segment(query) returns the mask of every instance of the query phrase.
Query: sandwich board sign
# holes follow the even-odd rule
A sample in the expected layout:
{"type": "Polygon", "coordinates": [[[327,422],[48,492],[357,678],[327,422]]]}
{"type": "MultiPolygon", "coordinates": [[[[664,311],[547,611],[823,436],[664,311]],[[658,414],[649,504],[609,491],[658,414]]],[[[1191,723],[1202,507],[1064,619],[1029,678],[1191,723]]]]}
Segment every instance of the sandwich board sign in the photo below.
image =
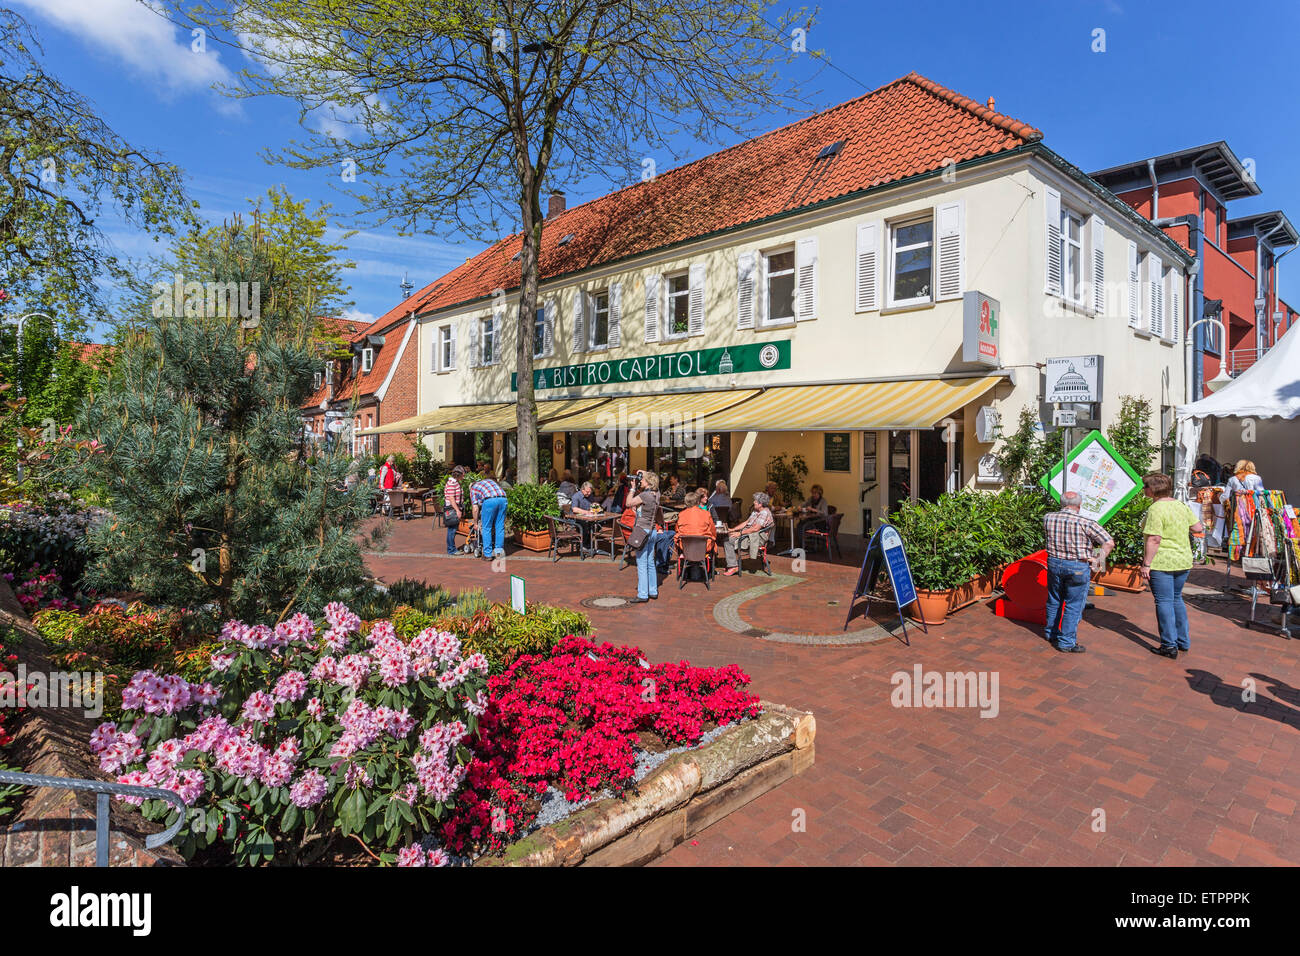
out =
{"type": "MultiPolygon", "coordinates": [[[[906,634],[906,620],[903,609],[917,600],[917,594],[906,555],[902,537],[892,525],[885,523],[876,530],[868,547],[856,586],[849,603],[849,610],[844,627],[845,631],[853,616],[855,603],[862,597],[871,595],[880,571],[884,570],[889,577],[899,615],[904,643],[911,645],[906,634]]],[[[921,627],[928,634],[928,628],[922,620],[921,627]]]]}
{"type": "Polygon", "coordinates": [[[1040,484],[1051,493],[1058,502],[1061,498],[1063,483],[1066,490],[1077,492],[1082,496],[1080,514],[1104,524],[1141,490],[1141,478],[1113,447],[1100,431],[1093,430],[1068,453],[1063,466],[1059,461],[1049,473],[1040,479],[1040,484]]]}

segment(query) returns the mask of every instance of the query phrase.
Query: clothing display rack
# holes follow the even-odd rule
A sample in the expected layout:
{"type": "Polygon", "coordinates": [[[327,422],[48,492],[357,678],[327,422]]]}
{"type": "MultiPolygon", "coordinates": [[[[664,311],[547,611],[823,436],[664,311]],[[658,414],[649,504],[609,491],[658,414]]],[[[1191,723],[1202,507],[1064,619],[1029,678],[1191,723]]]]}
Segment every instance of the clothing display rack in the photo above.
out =
{"type": "Polygon", "coordinates": [[[1225,492],[1224,508],[1227,528],[1224,544],[1228,558],[1225,580],[1230,578],[1233,564],[1237,563],[1250,583],[1251,611],[1248,627],[1255,624],[1258,600],[1262,592],[1281,612],[1281,635],[1290,639],[1289,616],[1297,611],[1300,600],[1300,519],[1281,491],[1258,490],[1225,492]],[[1266,590],[1261,590],[1260,582],[1266,582],[1266,590]]]}

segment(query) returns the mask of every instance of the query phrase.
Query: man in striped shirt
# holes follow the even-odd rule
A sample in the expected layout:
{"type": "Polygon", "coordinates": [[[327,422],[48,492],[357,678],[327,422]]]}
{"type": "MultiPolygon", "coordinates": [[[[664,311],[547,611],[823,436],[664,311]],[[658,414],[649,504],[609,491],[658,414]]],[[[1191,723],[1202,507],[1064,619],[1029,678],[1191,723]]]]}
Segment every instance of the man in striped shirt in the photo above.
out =
{"type": "Polygon", "coordinates": [[[490,560],[495,556],[504,554],[504,525],[506,514],[506,493],[492,477],[484,477],[470,485],[470,497],[473,514],[480,524],[480,534],[484,558],[490,560]]]}
{"type": "Polygon", "coordinates": [[[1076,642],[1076,634],[1086,600],[1087,590],[1092,570],[1099,570],[1114,545],[1113,539],[1097,522],[1079,514],[1082,499],[1078,492],[1068,491],[1061,497],[1061,510],[1047,514],[1044,519],[1045,536],[1048,554],[1048,591],[1046,603],[1046,638],[1059,651],[1069,653],[1084,653],[1085,647],[1076,642]],[[1100,547],[1100,556],[1094,559],[1093,547],[1100,547]]]}

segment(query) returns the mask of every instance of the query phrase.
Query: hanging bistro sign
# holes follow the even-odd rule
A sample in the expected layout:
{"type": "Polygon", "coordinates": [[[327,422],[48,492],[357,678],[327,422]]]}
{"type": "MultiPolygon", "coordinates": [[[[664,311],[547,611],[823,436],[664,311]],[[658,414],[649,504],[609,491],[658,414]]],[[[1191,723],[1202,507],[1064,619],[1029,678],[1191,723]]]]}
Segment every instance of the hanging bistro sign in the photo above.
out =
{"type": "MultiPolygon", "coordinates": [[[[624,384],[653,380],[690,378],[714,375],[733,375],[791,368],[791,340],[772,342],[737,345],[725,347],[609,360],[534,370],[534,389],[546,389],[611,384],[624,384]]],[[[517,377],[512,373],[511,390],[517,390],[517,377]]]]}

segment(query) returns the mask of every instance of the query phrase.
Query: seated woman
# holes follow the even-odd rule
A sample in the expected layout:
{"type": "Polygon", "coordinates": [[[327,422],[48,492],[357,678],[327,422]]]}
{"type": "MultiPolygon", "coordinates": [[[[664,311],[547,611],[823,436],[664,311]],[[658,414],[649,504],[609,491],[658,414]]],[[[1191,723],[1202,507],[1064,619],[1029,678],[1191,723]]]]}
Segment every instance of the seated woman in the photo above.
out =
{"type": "Polygon", "coordinates": [[[804,533],[811,528],[825,528],[828,523],[828,504],[823,495],[822,485],[814,484],[810,490],[810,496],[800,510],[800,520],[797,527],[801,548],[804,547],[804,533]]]}
{"type": "Polygon", "coordinates": [[[676,523],[677,536],[705,536],[709,538],[708,551],[713,552],[716,548],[716,529],[715,524],[707,509],[699,506],[701,499],[697,491],[686,495],[684,502],[685,506],[676,523]]]}

